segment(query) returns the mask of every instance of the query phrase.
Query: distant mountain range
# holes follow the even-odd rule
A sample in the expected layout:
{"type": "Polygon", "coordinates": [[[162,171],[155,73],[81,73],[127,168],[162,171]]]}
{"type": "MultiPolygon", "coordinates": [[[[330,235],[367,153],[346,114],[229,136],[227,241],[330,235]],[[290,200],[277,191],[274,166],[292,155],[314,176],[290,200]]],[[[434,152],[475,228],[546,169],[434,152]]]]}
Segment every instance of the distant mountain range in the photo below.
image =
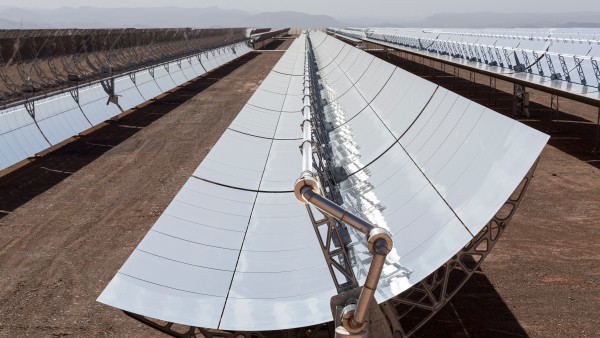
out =
{"type": "Polygon", "coordinates": [[[503,13],[482,12],[478,13],[447,13],[437,14],[420,21],[414,22],[405,22],[400,24],[407,26],[414,27],[443,28],[506,28],[541,28],[550,27],[557,28],[561,27],[565,28],[570,27],[600,27],[600,13],[596,12],[551,13],[503,13]]]}
{"type": "Polygon", "coordinates": [[[55,9],[24,9],[18,8],[0,9],[0,28],[8,29],[21,28],[111,28],[132,27],[136,28],[159,27],[190,27],[205,28],[228,27],[319,27],[332,26],[339,27],[344,25],[333,18],[325,15],[313,15],[297,12],[268,12],[253,14],[243,11],[221,9],[217,7],[199,8],[181,8],[175,7],[153,8],[99,8],[87,7],[72,8],[66,7],[55,9]]]}
{"type": "Polygon", "coordinates": [[[330,27],[363,26],[394,27],[451,28],[484,28],[488,27],[507,28],[517,27],[521,28],[550,27],[562,28],[569,27],[600,27],[600,12],[548,13],[514,13],[510,14],[485,12],[479,13],[445,13],[433,15],[422,20],[396,19],[392,17],[379,18],[367,16],[353,19],[339,19],[326,15],[314,15],[298,12],[274,12],[252,13],[236,10],[225,10],[217,7],[195,8],[166,7],[160,8],[99,8],[84,6],[76,8],[64,7],[56,9],[38,9],[0,8],[0,29],[31,28],[35,29],[46,28],[116,28],[129,27],[138,28],[161,27],[191,27],[204,28],[227,27],[330,27]]]}

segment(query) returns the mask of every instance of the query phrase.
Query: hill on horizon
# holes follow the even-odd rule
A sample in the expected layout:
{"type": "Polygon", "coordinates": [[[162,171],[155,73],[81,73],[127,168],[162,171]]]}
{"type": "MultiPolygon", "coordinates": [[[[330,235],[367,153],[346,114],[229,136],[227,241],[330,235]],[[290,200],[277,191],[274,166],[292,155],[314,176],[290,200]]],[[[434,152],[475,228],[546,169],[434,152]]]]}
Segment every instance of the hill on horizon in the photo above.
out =
{"type": "Polygon", "coordinates": [[[497,13],[491,12],[469,13],[440,13],[418,20],[413,20],[389,17],[381,18],[366,16],[352,19],[346,18],[340,19],[330,15],[317,15],[288,11],[254,13],[238,10],[226,10],[218,7],[192,8],[169,7],[153,8],[146,7],[136,8],[100,8],[88,6],[74,7],[63,7],[56,9],[44,9],[0,8],[0,29],[8,29],[29,28],[33,29],[50,28],[166,28],[183,27],[204,28],[227,27],[269,27],[273,28],[296,27],[314,28],[319,27],[344,27],[348,26],[363,27],[464,28],[546,28],[550,27],[559,28],[581,27],[592,28],[600,27],[600,12],[544,13],[497,13]]]}
{"type": "Polygon", "coordinates": [[[270,27],[274,28],[344,26],[341,22],[327,15],[314,15],[298,12],[266,12],[255,14],[238,10],[225,10],[217,7],[195,8],[166,7],[158,8],[99,8],[86,6],[76,8],[66,7],[55,9],[30,9],[14,8],[0,9],[0,29],[31,28],[35,29],[44,28],[121,28],[126,27],[147,28],[151,27],[162,28],[187,27],[200,28],[229,27],[270,27]]]}

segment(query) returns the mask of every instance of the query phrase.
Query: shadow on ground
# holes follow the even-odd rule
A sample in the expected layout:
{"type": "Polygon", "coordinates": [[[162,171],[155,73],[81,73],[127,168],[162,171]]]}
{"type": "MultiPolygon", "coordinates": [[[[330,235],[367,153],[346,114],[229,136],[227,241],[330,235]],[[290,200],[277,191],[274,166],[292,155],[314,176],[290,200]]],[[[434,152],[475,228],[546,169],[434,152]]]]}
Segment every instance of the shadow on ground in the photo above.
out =
{"type": "Polygon", "coordinates": [[[276,50],[287,40],[283,39],[274,39],[274,40],[270,42],[264,46],[256,50],[276,50]]]}
{"type": "Polygon", "coordinates": [[[477,271],[472,276],[452,300],[448,303],[413,336],[415,337],[528,337],[525,331],[484,273],[477,271]]]}

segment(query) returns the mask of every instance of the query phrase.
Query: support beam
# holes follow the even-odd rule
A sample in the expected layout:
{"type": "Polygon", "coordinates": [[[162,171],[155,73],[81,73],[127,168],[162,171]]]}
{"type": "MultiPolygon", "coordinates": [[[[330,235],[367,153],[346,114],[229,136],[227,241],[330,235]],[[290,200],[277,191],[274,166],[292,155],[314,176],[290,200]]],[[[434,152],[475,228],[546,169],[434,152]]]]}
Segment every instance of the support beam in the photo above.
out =
{"type": "Polygon", "coordinates": [[[513,96],[513,113],[512,111],[513,116],[521,116],[530,117],[529,108],[529,93],[527,93],[525,86],[520,84],[514,83],[513,96]]]}
{"type": "Polygon", "coordinates": [[[598,107],[597,115],[596,134],[596,142],[595,146],[593,150],[593,153],[598,154],[600,151],[600,107],[598,107]]]}
{"type": "Polygon", "coordinates": [[[469,96],[473,96],[475,93],[476,78],[476,74],[472,71],[470,71],[469,74],[469,96]]]}
{"type": "Polygon", "coordinates": [[[550,111],[551,116],[550,117],[550,123],[549,127],[547,131],[550,133],[556,133],[560,131],[559,122],[560,122],[559,117],[560,119],[559,113],[560,115],[559,104],[559,96],[557,95],[551,94],[550,111]]]}
{"type": "Polygon", "coordinates": [[[497,79],[494,77],[489,77],[489,86],[490,88],[488,98],[488,102],[490,106],[495,106],[497,103],[497,79]]]}

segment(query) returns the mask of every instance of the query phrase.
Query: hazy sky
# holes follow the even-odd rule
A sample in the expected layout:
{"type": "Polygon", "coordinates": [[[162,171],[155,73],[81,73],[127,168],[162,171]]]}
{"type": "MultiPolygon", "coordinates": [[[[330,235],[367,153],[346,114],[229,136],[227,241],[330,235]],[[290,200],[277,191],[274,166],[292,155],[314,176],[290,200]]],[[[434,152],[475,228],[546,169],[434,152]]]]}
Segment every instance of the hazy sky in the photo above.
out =
{"type": "Polygon", "coordinates": [[[427,0],[413,1],[391,0],[245,0],[117,0],[88,1],[68,0],[1,0],[0,7],[23,7],[54,8],[64,6],[75,7],[84,6],[107,7],[160,7],[167,6],[190,7],[199,7],[218,6],[225,9],[238,9],[253,12],[276,11],[299,11],[312,14],[326,14],[337,18],[366,16],[373,17],[421,18],[432,14],[444,12],[477,12],[481,11],[502,12],[532,12],[536,13],[553,12],[579,12],[600,11],[600,1],[596,0],[504,0],[500,1],[472,0],[427,0]]]}

